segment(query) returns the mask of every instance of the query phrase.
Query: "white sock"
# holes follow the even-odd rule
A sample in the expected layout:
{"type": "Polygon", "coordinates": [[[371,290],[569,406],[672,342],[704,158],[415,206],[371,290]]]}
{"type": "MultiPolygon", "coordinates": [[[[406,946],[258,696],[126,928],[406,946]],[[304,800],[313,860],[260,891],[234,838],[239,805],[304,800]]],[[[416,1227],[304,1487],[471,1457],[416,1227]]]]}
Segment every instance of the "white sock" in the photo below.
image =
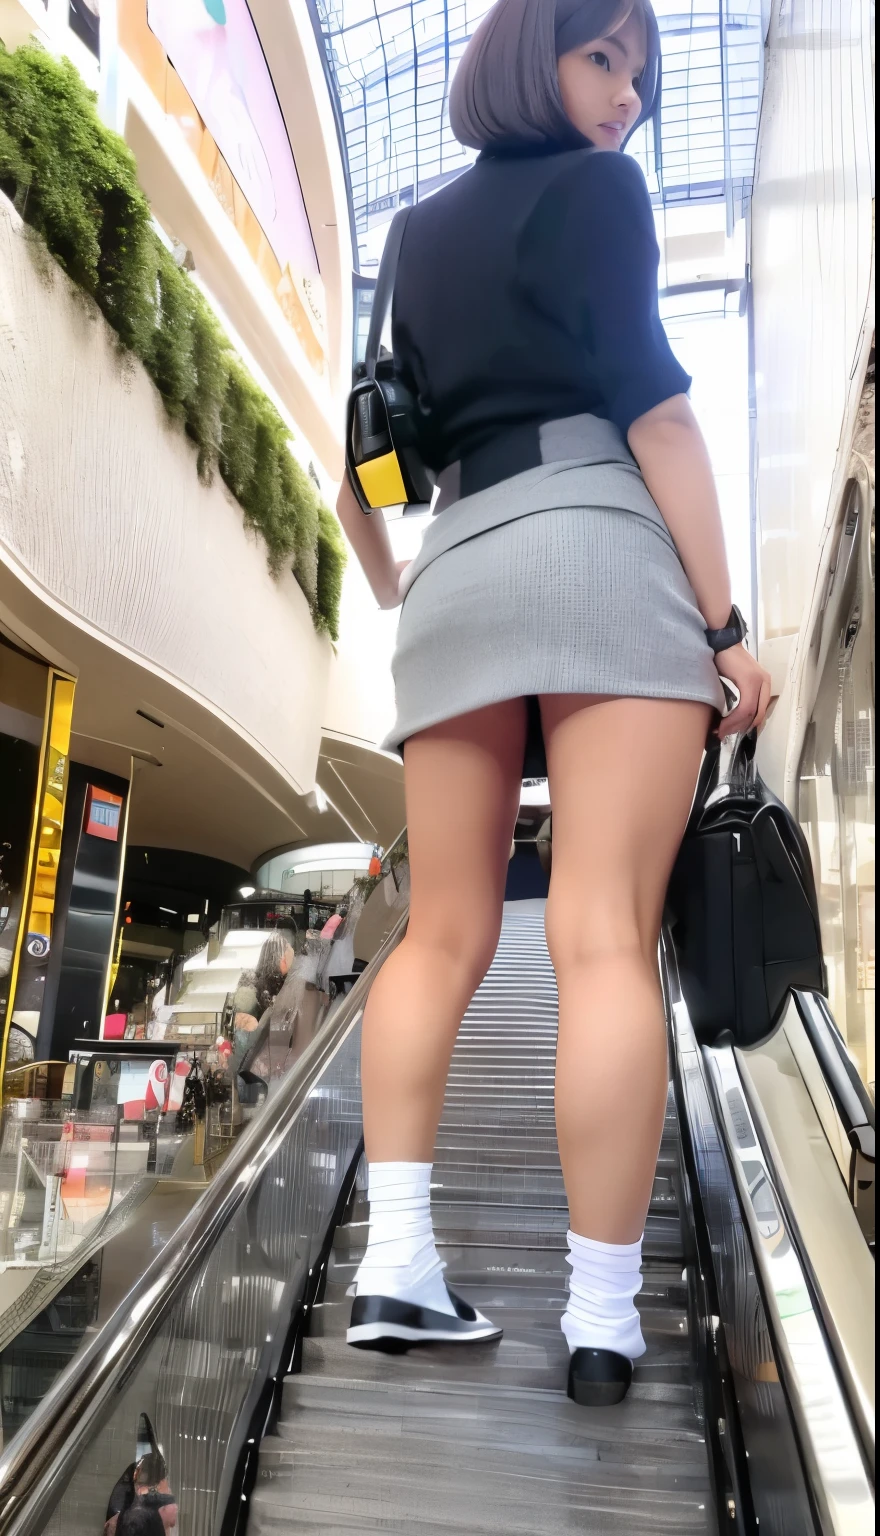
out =
{"type": "Polygon", "coordinates": [[[572,1352],[581,1347],[609,1349],[634,1361],[647,1350],[633,1299],[641,1288],[641,1239],[634,1244],[614,1245],[583,1237],[568,1231],[569,1263],[572,1269],[569,1285],[569,1302],[560,1324],[572,1352]]]}
{"type": "Polygon", "coordinates": [[[430,1211],[430,1182],[432,1165],[412,1162],[370,1163],[368,1191],[370,1219],[367,1249],[355,1278],[356,1294],[392,1297],[455,1316],[443,1277],[444,1265],[437,1254],[430,1211]]]}

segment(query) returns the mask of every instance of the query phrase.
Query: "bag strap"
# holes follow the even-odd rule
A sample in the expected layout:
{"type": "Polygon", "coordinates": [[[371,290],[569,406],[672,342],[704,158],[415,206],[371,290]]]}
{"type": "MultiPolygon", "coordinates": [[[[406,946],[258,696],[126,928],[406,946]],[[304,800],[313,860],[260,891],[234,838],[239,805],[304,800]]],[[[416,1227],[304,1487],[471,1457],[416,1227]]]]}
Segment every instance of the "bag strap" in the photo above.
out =
{"type": "Polygon", "coordinates": [[[747,796],[754,786],[756,773],[755,756],[757,733],[753,731],[745,732],[737,738],[722,774],[722,744],[713,727],[708,736],[688,824],[687,831],[692,832],[697,830],[709,798],[723,783],[728,785],[731,793],[747,796]]]}
{"type": "Polygon", "coordinates": [[[373,296],[365,358],[366,377],[375,380],[382,332],[391,304],[398,262],[406,222],[412,207],[405,207],[397,213],[392,221],[385,243],[373,296]]]}

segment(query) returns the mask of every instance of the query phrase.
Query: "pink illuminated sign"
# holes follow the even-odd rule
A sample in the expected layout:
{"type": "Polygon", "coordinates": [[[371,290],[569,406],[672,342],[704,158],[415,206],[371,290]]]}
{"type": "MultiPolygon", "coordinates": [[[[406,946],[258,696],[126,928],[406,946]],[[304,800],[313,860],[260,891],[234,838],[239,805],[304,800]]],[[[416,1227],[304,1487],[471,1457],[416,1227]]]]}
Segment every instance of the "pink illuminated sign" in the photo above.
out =
{"type": "Polygon", "coordinates": [[[318,275],[313,241],[291,148],[271,78],[246,0],[148,0],[147,19],[197,108],[255,214],[282,269],[289,264],[293,272],[308,276],[318,275]]]}

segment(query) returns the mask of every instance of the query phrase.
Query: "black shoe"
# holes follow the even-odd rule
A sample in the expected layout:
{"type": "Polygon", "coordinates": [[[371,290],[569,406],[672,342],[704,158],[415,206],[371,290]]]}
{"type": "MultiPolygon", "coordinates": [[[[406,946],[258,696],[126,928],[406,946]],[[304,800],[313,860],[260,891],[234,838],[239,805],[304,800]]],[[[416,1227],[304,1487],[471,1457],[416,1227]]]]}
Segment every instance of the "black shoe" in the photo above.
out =
{"type": "Polygon", "coordinates": [[[569,1397],[581,1406],[610,1406],[621,1402],[626,1395],[632,1380],[633,1372],[632,1362],[626,1357],[608,1349],[581,1347],[574,1351],[570,1360],[567,1391],[569,1397]]]}
{"type": "Polygon", "coordinates": [[[499,1339],[503,1333],[461,1298],[448,1291],[455,1310],[455,1316],[394,1298],[372,1295],[358,1296],[353,1300],[350,1324],[346,1335],[348,1343],[356,1347],[400,1354],[414,1345],[429,1343],[468,1343],[499,1339]]]}

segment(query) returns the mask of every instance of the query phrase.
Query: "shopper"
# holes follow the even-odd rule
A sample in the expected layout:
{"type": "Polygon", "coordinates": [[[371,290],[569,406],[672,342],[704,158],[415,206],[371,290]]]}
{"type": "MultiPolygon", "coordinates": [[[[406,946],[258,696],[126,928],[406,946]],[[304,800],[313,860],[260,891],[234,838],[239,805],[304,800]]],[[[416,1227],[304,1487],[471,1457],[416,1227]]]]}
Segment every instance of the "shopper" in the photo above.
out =
{"type": "Polygon", "coordinates": [[[451,88],[450,119],[456,137],[481,151],[477,165],[408,213],[396,278],[393,317],[394,364],[420,404],[420,452],[440,477],[437,513],[411,566],[396,568],[381,514],[365,518],[347,484],[338,511],[382,606],[403,600],[394,664],[398,717],[387,747],[404,749],[412,896],[408,932],[371,987],[363,1033],[363,1097],[371,1218],[367,1251],[357,1274],[349,1342],[387,1349],[401,1342],[497,1338],[493,1324],[447,1291],[428,1210],[431,1163],[449,1063],[460,1019],[497,949],[509,843],[518,811],[529,720],[538,700],[553,809],[553,864],[545,927],[560,992],[555,1115],[570,1213],[570,1299],[561,1323],[571,1351],[568,1392],[581,1403],[623,1396],[644,1345],[637,1309],[642,1240],[667,1098],[667,1048],[656,955],[662,906],[712,719],[723,735],[762,723],[770,680],[745,648],[731,595],[718,503],[706,449],[686,396],[690,380],[670,350],[657,313],[658,250],[651,204],[640,165],[618,151],[659,105],[659,31],[648,0],[499,0],[468,45],[451,88]],[[724,700],[719,673],[736,685],[740,702],[718,725],[724,700]]]}
{"type": "Polygon", "coordinates": [[[136,1530],[143,1536],[175,1536],[178,1525],[178,1506],[169,1482],[164,1458],[160,1452],[154,1451],[144,1456],[136,1463],[130,1464],[114,1486],[108,1505],[103,1536],[133,1536],[136,1530]]]}
{"type": "Polygon", "coordinates": [[[128,1507],[119,1517],[116,1529],[117,1536],[167,1536],[165,1525],[158,1511],[138,1502],[128,1507]]]}

